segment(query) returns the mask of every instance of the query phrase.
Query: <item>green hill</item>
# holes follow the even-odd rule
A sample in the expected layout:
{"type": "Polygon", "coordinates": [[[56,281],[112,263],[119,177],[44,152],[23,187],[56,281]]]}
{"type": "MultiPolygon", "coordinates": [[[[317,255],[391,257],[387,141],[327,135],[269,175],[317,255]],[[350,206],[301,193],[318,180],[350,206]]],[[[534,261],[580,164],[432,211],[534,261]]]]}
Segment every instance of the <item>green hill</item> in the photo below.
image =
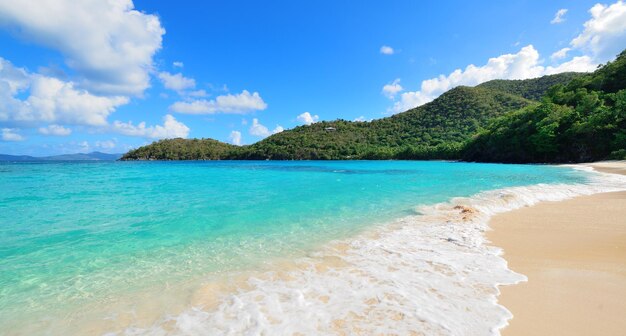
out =
{"type": "Polygon", "coordinates": [[[154,142],[152,144],[132,150],[122,156],[121,160],[217,160],[225,157],[231,151],[237,148],[236,146],[211,139],[185,139],[178,138],[174,139],[167,139],[154,142]]]}
{"type": "Polygon", "coordinates": [[[432,102],[399,114],[369,122],[353,122],[342,120],[316,123],[308,126],[302,126],[273,135],[253,145],[240,148],[234,157],[240,159],[290,159],[301,160],[330,159],[372,159],[449,157],[457,151],[463,142],[485,125],[489,119],[532,104],[532,100],[490,89],[466,87],[458,87],[445,93],[432,102]]]}
{"type": "Polygon", "coordinates": [[[553,84],[566,84],[582,74],[566,73],[527,80],[500,80],[487,82],[476,87],[457,87],[443,94],[432,102],[396,115],[368,122],[354,122],[343,120],[325,121],[284,131],[251,145],[238,147],[209,139],[178,139],[162,140],[129,152],[123,156],[121,160],[205,160],[228,159],[315,160],[368,159],[456,159],[460,157],[461,151],[472,136],[485,128],[491,120],[521,109],[538,105],[537,97],[542,96],[553,84]]]}
{"type": "Polygon", "coordinates": [[[469,142],[465,148],[462,156],[464,160],[499,162],[582,162],[608,159],[626,159],[626,51],[622,51],[615,61],[608,63],[593,73],[575,78],[568,85],[554,85],[543,98],[541,104],[520,110],[495,119],[469,142]]]}
{"type": "Polygon", "coordinates": [[[492,80],[476,86],[481,88],[492,89],[520,96],[529,99],[538,101],[548,90],[551,87],[558,84],[564,84],[568,83],[574,79],[583,76],[585,73],[568,72],[544,76],[532,79],[522,80],[492,80]]]}

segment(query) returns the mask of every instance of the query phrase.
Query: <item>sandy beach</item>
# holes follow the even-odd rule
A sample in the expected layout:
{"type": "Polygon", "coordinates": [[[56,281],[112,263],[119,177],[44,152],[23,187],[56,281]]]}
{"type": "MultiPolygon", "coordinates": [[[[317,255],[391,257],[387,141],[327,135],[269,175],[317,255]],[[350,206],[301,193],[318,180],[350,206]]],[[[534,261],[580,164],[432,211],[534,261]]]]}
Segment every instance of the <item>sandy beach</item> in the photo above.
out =
{"type": "MultiPolygon", "coordinates": [[[[624,335],[626,328],[626,238],[626,192],[613,192],[580,197],[560,202],[547,202],[495,216],[490,223],[492,229],[487,236],[493,244],[504,249],[504,256],[511,269],[528,277],[528,281],[512,286],[501,287],[499,302],[511,311],[514,317],[502,332],[504,336],[525,335],[624,335]]],[[[604,162],[591,165],[600,172],[626,174],[626,161],[616,162],[604,162]]]]}

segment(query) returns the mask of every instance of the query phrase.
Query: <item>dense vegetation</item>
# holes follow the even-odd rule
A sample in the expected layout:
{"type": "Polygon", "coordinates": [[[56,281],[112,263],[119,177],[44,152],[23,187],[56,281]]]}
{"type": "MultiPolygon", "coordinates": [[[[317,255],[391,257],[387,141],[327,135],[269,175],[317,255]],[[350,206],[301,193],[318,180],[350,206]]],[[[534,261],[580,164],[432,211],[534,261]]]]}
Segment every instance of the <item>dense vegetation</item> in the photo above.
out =
{"type": "Polygon", "coordinates": [[[122,160],[200,160],[223,159],[325,160],[336,159],[430,159],[439,158],[452,159],[457,158],[463,142],[474,134],[492,118],[517,109],[533,104],[533,102],[522,97],[491,89],[464,87],[458,87],[445,93],[432,102],[399,114],[369,122],[354,122],[343,120],[321,122],[299,127],[273,135],[253,145],[238,147],[208,139],[198,140],[171,139],[159,141],[132,151],[123,156],[122,160]]]}
{"type": "Polygon", "coordinates": [[[130,151],[121,158],[123,160],[218,160],[223,158],[231,151],[238,147],[211,139],[185,139],[177,138],[175,139],[167,139],[154,142],[150,145],[141,147],[130,151]]]}
{"type": "Polygon", "coordinates": [[[353,122],[342,120],[316,123],[309,126],[303,126],[271,136],[253,145],[240,148],[235,158],[254,159],[383,159],[401,158],[405,159],[428,158],[453,158],[464,141],[492,118],[534,103],[518,96],[487,89],[466,87],[458,87],[447,92],[434,101],[406,112],[370,122],[353,122]]]}
{"type": "Polygon", "coordinates": [[[522,80],[492,80],[481,84],[476,87],[492,89],[512,94],[521,96],[527,99],[539,101],[548,90],[550,88],[555,85],[568,83],[572,80],[583,75],[582,73],[570,72],[544,76],[532,79],[522,80]]]}
{"type": "Polygon", "coordinates": [[[626,53],[622,52],[618,58],[590,74],[566,73],[525,80],[494,80],[475,87],[456,87],[429,103],[402,113],[369,122],[354,122],[343,120],[321,122],[278,133],[252,145],[235,146],[208,139],[196,140],[175,139],[159,141],[124,154],[123,160],[205,160],[226,159],[321,160],[342,159],[461,159],[473,161],[504,162],[577,162],[613,158],[626,158],[626,53]]]}
{"type": "Polygon", "coordinates": [[[474,161],[513,162],[582,162],[606,159],[626,159],[626,50],[620,54],[616,60],[605,65],[593,73],[575,78],[567,85],[559,84],[552,87],[543,98],[539,105],[531,106],[495,119],[466,145],[463,155],[463,159],[474,161]]]}

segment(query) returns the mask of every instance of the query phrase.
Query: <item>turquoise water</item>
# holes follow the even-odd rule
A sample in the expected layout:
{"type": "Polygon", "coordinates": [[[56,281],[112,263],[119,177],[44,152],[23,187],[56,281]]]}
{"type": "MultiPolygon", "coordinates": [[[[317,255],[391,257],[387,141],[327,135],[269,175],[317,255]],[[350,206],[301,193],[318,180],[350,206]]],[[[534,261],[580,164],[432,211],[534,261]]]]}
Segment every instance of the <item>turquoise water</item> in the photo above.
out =
{"type": "Polygon", "coordinates": [[[549,166],[481,164],[440,162],[365,161],[317,162],[222,162],[184,162],[0,163],[0,326],[13,326],[16,320],[45,320],[92,303],[105,304],[118,296],[139,291],[158,291],[167,284],[189,282],[260,267],[268,260],[300,256],[331,240],[355,234],[367,227],[413,213],[416,205],[437,203],[487,190],[540,183],[584,183],[586,174],[572,169],[549,166]]]}

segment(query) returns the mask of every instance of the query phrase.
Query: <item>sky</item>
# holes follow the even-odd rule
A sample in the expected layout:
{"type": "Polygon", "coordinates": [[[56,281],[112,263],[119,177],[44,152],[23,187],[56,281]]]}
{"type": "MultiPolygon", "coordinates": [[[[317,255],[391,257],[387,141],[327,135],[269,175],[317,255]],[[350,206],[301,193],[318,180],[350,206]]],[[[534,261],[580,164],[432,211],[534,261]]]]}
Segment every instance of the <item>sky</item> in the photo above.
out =
{"type": "Polygon", "coordinates": [[[341,119],[363,121],[385,117],[428,102],[457,85],[475,85],[493,79],[524,79],[566,71],[590,71],[612,59],[626,47],[626,3],[587,1],[357,1],[268,1],[44,0],[0,0],[0,153],[39,156],[92,151],[119,153],[165,138],[211,138],[239,145],[252,144],[274,133],[323,120],[341,119]]]}

